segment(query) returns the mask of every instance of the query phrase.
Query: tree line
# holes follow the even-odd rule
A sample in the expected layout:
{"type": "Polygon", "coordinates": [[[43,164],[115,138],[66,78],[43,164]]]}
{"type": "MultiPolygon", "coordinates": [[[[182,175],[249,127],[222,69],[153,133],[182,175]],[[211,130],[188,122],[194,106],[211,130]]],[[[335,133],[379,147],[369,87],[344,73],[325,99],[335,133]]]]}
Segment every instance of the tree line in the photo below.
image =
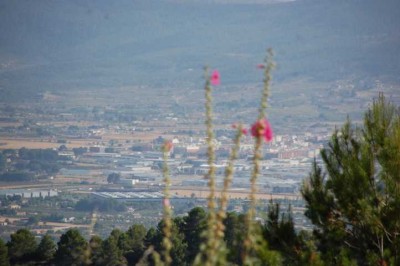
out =
{"type": "MultiPolygon", "coordinates": [[[[163,226],[162,220],[158,225],[147,230],[145,226],[140,224],[134,224],[125,232],[115,228],[105,240],[93,235],[88,242],[77,229],[71,229],[61,235],[57,243],[48,235],[43,236],[38,244],[33,234],[28,229],[21,229],[11,235],[7,244],[0,240],[0,265],[135,265],[143,260],[147,249],[153,247],[157,252],[162,252],[163,226]]],[[[294,224],[290,215],[279,215],[279,205],[271,203],[267,222],[258,224],[259,231],[268,243],[270,248],[283,254],[286,262],[301,262],[313,252],[309,247],[310,235],[306,233],[297,234],[294,228],[294,224]]],[[[208,213],[203,208],[195,207],[185,217],[174,217],[172,231],[173,235],[172,239],[173,247],[171,251],[172,265],[191,265],[199,251],[201,243],[205,240],[203,233],[207,225],[208,213]]],[[[243,238],[242,229],[245,225],[245,216],[231,211],[223,222],[226,227],[225,240],[227,244],[229,262],[233,265],[243,265],[239,251],[243,249],[243,238]]],[[[147,259],[146,264],[153,265],[152,257],[147,259]]]]}
{"type": "Polygon", "coordinates": [[[32,149],[22,148],[17,150],[11,149],[3,150],[0,154],[0,181],[7,182],[27,182],[36,180],[37,178],[50,176],[58,173],[61,167],[63,158],[59,156],[57,151],[52,149],[32,149]]]}

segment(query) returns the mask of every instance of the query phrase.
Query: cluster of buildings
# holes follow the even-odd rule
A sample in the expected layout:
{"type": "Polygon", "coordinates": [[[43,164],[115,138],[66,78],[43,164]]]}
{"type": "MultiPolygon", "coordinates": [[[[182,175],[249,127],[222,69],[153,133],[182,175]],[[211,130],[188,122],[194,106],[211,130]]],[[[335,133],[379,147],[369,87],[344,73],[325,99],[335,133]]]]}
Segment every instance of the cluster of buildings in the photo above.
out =
{"type": "Polygon", "coordinates": [[[58,196],[58,191],[56,190],[33,189],[32,189],[1,189],[0,192],[0,196],[13,197],[18,196],[25,199],[37,198],[41,198],[52,197],[58,196]]]}
{"type": "MultiPolygon", "coordinates": [[[[98,145],[94,147],[88,147],[87,152],[77,156],[70,154],[72,160],[81,164],[101,165],[104,182],[107,176],[114,173],[120,176],[114,183],[126,188],[148,188],[157,189],[163,186],[162,176],[163,158],[161,147],[166,140],[160,136],[149,142],[123,143],[123,145],[114,145],[111,151],[107,145],[98,145]]],[[[276,135],[271,143],[265,144],[263,151],[263,159],[261,163],[261,174],[258,180],[258,185],[261,192],[270,193],[282,193],[297,194],[302,181],[307,175],[311,168],[312,161],[319,155],[319,151],[328,138],[328,134],[315,134],[307,133],[303,135],[276,135]]],[[[173,186],[182,187],[206,187],[208,182],[204,178],[209,168],[207,161],[207,149],[206,140],[201,137],[181,137],[177,136],[172,139],[173,146],[169,153],[168,164],[172,179],[173,186]]],[[[239,151],[239,155],[234,165],[235,174],[232,184],[232,188],[249,188],[249,179],[252,170],[253,140],[251,136],[245,136],[239,151]]],[[[215,165],[217,186],[222,186],[225,169],[228,163],[228,158],[233,144],[231,138],[233,131],[227,131],[227,135],[217,136],[214,143],[215,147],[216,159],[215,165]]],[[[71,168],[61,169],[60,175],[65,176],[72,175],[85,170],[74,168],[76,164],[71,164],[71,168]]]]}

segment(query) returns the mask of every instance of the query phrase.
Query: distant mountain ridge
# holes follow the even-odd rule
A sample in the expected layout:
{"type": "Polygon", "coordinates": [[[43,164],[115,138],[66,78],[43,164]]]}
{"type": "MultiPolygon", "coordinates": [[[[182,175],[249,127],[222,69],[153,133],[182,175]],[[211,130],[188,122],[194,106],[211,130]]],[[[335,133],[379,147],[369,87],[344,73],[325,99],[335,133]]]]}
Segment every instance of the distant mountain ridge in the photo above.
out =
{"type": "Polygon", "coordinates": [[[395,80],[400,70],[400,2],[396,0],[348,0],[344,1],[300,0],[271,5],[258,4],[265,1],[236,1],[232,3],[220,0],[206,2],[202,1],[132,1],[124,0],[113,2],[102,0],[95,1],[91,0],[52,1],[48,0],[32,1],[25,0],[13,1],[9,0],[0,2],[0,98],[4,100],[21,98],[38,92],[103,87],[114,87],[137,84],[143,84],[153,87],[160,87],[165,85],[196,84],[200,81],[202,68],[206,64],[221,70],[224,84],[243,84],[256,81],[259,76],[254,66],[262,61],[267,47],[273,47],[277,54],[278,70],[274,73],[276,81],[304,77],[320,80],[333,80],[347,75],[380,76],[392,76],[395,80]]]}

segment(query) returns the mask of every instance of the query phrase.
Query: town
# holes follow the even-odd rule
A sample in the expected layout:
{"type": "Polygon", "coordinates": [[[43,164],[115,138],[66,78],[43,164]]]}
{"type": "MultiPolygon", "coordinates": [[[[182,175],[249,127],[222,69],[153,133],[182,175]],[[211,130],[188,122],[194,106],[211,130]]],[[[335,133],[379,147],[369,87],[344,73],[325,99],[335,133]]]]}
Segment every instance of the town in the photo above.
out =
{"type": "MultiPolygon", "coordinates": [[[[162,99],[152,98],[151,102],[159,102],[156,112],[144,113],[147,103],[141,102],[134,105],[99,105],[107,99],[97,93],[96,105],[89,101],[86,106],[60,105],[60,95],[48,94],[38,95],[39,104],[27,106],[1,104],[1,170],[0,209],[1,237],[5,239],[18,228],[27,227],[40,236],[50,232],[56,237],[69,228],[78,227],[87,236],[94,234],[106,236],[115,228],[126,230],[133,222],[155,226],[161,218],[162,212],[163,186],[162,173],[163,161],[161,147],[165,141],[171,141],[172,145],[168,161],[172,181],[171,192],[175,215],[183,215],[196,206],[206,207],[208,192],[207,181],[204,177],[208,169],[206,157],[206,139],[201,106],[198,102],[190,112],[171,112],[171,105],[163,105],[162,99]]],[[[300,193],[301,186],[310,171],[314,160],[319,161],[319,151],[326,144],[335,128],[340,125],[324,120],[335,107],[331,105],[331,111],[323,109],[315,119],[299,119],[297,128],[292,126],[289,130],[280,130],[281,123],[277,123],[273,141],[264,146],[261,173],[258,179],[258,219],[264,219],[271,201],[280,203],[283,211],[291,211],[297,229],[311,229],[310,224],[304,215],[305,206],[300,193]]],[[[247,209],[254,142],[252,135],[247,135],[242,138],[239,154],[234,167],[235,173],[229,193],[229,211],[243,212],[247,209]]],[[[214,144],[216,156],[217,191],[221,189],[228,158],[233,144],[232,140],[235,133],[232,117],[222,112],[216,115],[214,144]]],[[[372,100],[368,98],[383,88],[379,82],[369,89],[353,96],[352,101],[362,109],[372,100]]],[[[340,95],[341,90],[350,86],[337,82],[328,93],[338,98],[343,97],[336,109],[341,109],[340,104],[347,105],[346,95],[340,95]]],[[[297,106],[286,106],[285,110],[295,108],[279,120],[290,121],[289,117],[295,112],[297,106]]],[[[279,97],[270,104],[276,106],[285,106],[285,101],[279,97]]],[[[228,99],[223,97],[229,104],[239,95],[233,91],[228,99]]],[[[227,107],[217,100],[216,113],[227,107]]],[[[235,113],[251,112],[248,107],[244,108],[239,106],[235,113]]],[[[324,101],[328,99],[318,92],[314,92],[324,101]]],[[[223,88],[216,95],[226,93],[223,88]]],[[[174,109],[188,110],[183,106],[174,109]]],[[[74,97],[82,100],[82,94],[74,97]]],[[[123,98],[123,92],[116,97],[123,98]]],[[[271,114],[275,114],[276,110],[272,108],[271,114]]]]}

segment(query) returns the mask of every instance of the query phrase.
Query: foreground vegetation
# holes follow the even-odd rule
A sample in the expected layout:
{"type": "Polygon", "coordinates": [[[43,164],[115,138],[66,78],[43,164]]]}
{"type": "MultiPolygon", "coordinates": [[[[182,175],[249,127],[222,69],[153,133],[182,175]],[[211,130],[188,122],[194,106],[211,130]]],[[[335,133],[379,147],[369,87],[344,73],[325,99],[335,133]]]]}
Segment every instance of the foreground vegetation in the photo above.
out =
{"type": "MultiPolygon", "coordinates": [[[[156,228],[146,229],[143,225],[133,224],[125,233],[115,228],[105,240],[93,235],[90,240],[86,241],[77,229],[72,229],[63,234],[58,240],[57,244],[48,235],[44,236],[38,244],[31,232],[26,229],[21,229],[12,234],[8,243],[0,242],[0,265],[7,265],[7,260],[12,265],[47,265],[51,264],[58,265],[135,265],[142,259],[149,247],[153,247],[157,252],[162,252],[162,244],[164,223],[160,222],[156,228]]],[[[270,249],[277,250],[286,263],[302,261],[314,252],[311,235],[305,232],[297,234],[290,216],[280,215],[278,205],[271,204],[267,223],[257,223],[257,229],[261,232],[263,240],[268,241],[270,249]]],[[[191,210],[186,217],[176,217],[172,220],[171,235],[172,246],[171,253],[172,265],[191,265],[200,249],[201,243],[205,240],[203,232],[207,227],[208,214],[204,209],[197,207],[191,210]]],[[[229,212],[224,220],[225,232],[224,240],[226,247],[228,262],[237,265],[244,264],[239,250],[244,250],[244,236],[242,232],[245,227],[245,215],[229,212]]],[[[149,265],[155,262],[150,258],[149,265]]]]}

